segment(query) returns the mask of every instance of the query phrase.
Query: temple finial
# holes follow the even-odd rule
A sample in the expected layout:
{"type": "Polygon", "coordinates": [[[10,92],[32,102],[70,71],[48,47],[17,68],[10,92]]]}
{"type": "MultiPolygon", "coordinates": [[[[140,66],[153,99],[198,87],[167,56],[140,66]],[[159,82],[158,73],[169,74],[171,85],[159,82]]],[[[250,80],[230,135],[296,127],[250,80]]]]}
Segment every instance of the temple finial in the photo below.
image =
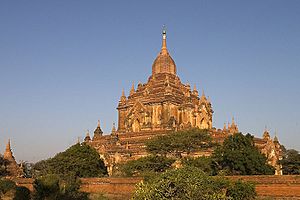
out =
{"type": "Polygon", "coordinates": [[[162,54],[166,54],[167,52],[166,37],[166,27],[164,24],[162,31],[162,47],[161,52],[162,54]]]}
{"type": "Polygon", "coordinates": [[[125,92],[123,87],[122,92],[122,96],[125,96],[125,92]]]}
{"type": "Polygon", "coordinates": [[[98,127],[100,127],[100,120],[98,120],[97,128],[98,127]]]}
{"type": "Polygon", "coordinates": [[[202,96],[205,97],[205,93],[203,88],[202,91],[202,96]]]}

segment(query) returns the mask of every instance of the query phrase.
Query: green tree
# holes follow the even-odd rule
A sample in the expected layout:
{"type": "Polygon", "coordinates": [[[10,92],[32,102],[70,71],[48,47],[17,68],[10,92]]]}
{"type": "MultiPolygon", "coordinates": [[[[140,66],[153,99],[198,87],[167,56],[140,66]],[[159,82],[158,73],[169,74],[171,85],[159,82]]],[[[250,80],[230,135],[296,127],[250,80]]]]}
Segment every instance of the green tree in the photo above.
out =
{"type": "Polygon", "coordinates": [[[218,147],[214,152],[212,156],[213,161],[212,162],[212,167],[215,174],[219,173],[220,174],[224,173],[228,175],[251,175],[270,174],[274,174],[274,168],[267,164],[267,158],[262,154],[260,152],[254,144],[253,138],[250,134],[244,135],[240,133],[235,134],[225,139],[223,145],[218,147]]]}
{"type": "Polygon", "coordinates": [[[167,158],[162,156],[155,156],[151,155],[149,156],[140,158],[136,160],[129,161],[124,164],[119,166],[121,173],[126,176],[139,175],[139,176],[146,175],[150,173],[160,173],[165,171],[170,168],[172,164],[175,160],[171,158],[167,158]]]}
{"type": "Polygon", "coordinates": [[[2,157],[4,156],[0,155],[0,177],[5,176],[7,174],[6,167],[7,161],[2,157]]]}
{"type": "Polygon", "coordinates": [[[4,178],[0,179],[0,198],[1,196],[1,195],[5,194],[10,191],[15,190],[16,186],[15,182],[12,181],[4,178]]]}
{"type": "Polygon", "coordinates": [[[206,173],[210,175],[211,173],[212,175],[212,170],[211,165],[212,161],[211,157],[207,157],[203,156],[201,157],[194,158],[192,157],[187,157],[182,159],[182,163],[184,166],[188,166],[198,168],[205,172],[206,173]]]}
{"type": "Polygon", "coordinates": [[[57,174],[63,176],[87,177],[97,177],[107,175],[107,171],[104,163],[95,149],[85,144],[77,144],[72,146],[64,152],[59,153],[54,157],[47,160],[43,160],[39,162],[34,165],[34,170],[35,176],[38,176],[50,174],[57,174]]]}
{"type": "MultiPolygon", "coordinates": [[[[230,186],[231,183],[227,180],[217,177],[213,177],[209,176],[201,170],[197,168],[191,167],[185,167],[180,169],[172,170],[168,171],[160,175],[155,178],[143,183],[140,183],[137,187],[133,199],[140,200],[154,200],[158,199],[165,200],[169,199],[192,200],[221,200],[238,199],[226,192],[230,186]]],[[[245,187],[239,187],[241,190],[241,192],[248,193],[244,195],[244,200],[249,200],[254,198],[256,194],[252,193],[254,186],[250,185],[245,185],[245,187]],[[251,190],[251,194],[247,192],[251,190]]]]}
{"type": "Polygon", "coordinates": [[[71,176],[65,177],[67,176],[61,177],[57,175],[45,175],[47,176],[40,177],[35,180],[33,185],[34,187],[34,196],[33,194],[34,199],[39,200],[87,200],[87,194],[79,191],[80,183],[79,179],[77,177],[71,176]]]}
{"type": "Polygon", "coordinates": [[[293,149],[289,149],[284,152],[283,159],[280,161],[279,162],[282,166],[283,174],[288,175],[299,175],[300,173],[300,156],[299,152],[293,149]]]}
{"type": "Polygon", "coordinates": [[[155,155],[162,155],[164,156],[168,154],[171,154],[178,157],[181,157],[181,153],[186,153],[188,154],[192,152],[207,149],[212,147],[213,145],[212,139],[208,131],[206,130],[202,130],[195,128],[192,129],[174,132],[166,135],[160,136],[158,136],[146,142],[146,147],[147,151],[155,155]]]}
{"type": "Polygon", "coordinates": [[[17,186],[16,188],[15,195],[13,199],[14,200],[29,200],[31,199],[30,194],[30,190],[28,188],[21,186],[17,186]]]}

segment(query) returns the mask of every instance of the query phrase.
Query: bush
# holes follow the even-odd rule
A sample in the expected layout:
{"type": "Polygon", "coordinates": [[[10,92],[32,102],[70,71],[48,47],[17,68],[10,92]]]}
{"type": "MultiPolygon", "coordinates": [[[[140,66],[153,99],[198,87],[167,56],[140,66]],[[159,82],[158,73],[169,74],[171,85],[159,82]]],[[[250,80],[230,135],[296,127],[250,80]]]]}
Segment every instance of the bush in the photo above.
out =
{"type": "Polygon", "coordinates": [[[16,189],[15,196],[13,200],[30,200],[30,190],[28,188],[21,186],[20,186],[16,187],[16,189]]]}
{"type": "Polygon", "coordinates": [[[242,200],[240,199],[246,200],[250,200],[255,199],[256,195],[256,193],[254,185],[250,183],[240,182],[242,181],[238,181],[230,184],[229,188],[227,190],[226,194],[231,197],[235,200],[242,200]]]}
{"type": "Polygon", "coordinates": [[[87,199],[87,194],[79,191],[80,184],[79,180],[75,177],[60,177],[56,175],[46,175],[48,176],[41,177],[35,180],[34,185],[35,192],[34,195],[34,199],[39,200],[47,199],[56,200],[83,200],[87,199]]]}
{"type": "Polygon", "coordinates": [[[34,199],[39,200],[48,198],[49,199],[57,199],[60,191],[59,182],[59,177],[56,175],[46,175],[48,176],[41,177],[35,180],[33,185],[35,193],[34,194],[34,199]]]}
{"type": "Polygon", "coordinates": [[[15,190],[16,186],[15,182],[12,181],[7,179],[0,179],[0,194],[6,194],[8,191],[15,190]]]}
{"type": "Polygon", "coordinates": [[[155,178],[150,180],[143,183],[138,184],[133,199],[140,200],[153,200],[160,199],[165,200],[169,199],[192,200],[220,200],[239,199],[239,197],[243,197],[240,199],[251,200],[254,194],[250,192],[255,189],[253,186],[240,182],[235,184],[230,182],[229,181],[219,177],[212,177],[207,175],[206,173],[199,169],[194,167],[185,167],[183,168],[171,170],[161,174],[155,178]],[[246,195],[242,196],[236,192],[238,190],[246,195]]]}

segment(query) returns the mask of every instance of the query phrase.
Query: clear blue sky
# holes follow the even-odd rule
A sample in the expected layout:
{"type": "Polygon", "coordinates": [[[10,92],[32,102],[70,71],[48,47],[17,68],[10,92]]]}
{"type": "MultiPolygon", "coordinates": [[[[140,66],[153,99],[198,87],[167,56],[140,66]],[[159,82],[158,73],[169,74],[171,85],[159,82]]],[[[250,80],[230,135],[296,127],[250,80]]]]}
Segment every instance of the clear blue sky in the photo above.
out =
{"type": "Polygon", "coordinates": [[[117,112],[116,108],[123,87],[127,95],[132,83],[145,82],[151,73],[152,63],[160,49],[162,24],[166,24],[168,48],[177,65],[178,74],[184,83],[196,84],[199,92],[204,88],[206,95],[210,95],[214,111],[213,126],[220,128],[234,116],[242,132],[261,136],[266,125],[272,134],[277,131],[280,142],[289,148],[300,149],[300,18],[300,1],[295,0],[285,1],[270,0],[232,1],[138,1],[75,1],[71,0],[57,1],[4,1],[0,1],[0,152],[3,153],[7,140],[11,137],[13,150],[17,160],[35,161],[47,158],[75,143],[79,135],[83,138],[87,129],[93,132],[99,118],[104,132],[110,132],[112,123],[117,121],[117,112]]]}

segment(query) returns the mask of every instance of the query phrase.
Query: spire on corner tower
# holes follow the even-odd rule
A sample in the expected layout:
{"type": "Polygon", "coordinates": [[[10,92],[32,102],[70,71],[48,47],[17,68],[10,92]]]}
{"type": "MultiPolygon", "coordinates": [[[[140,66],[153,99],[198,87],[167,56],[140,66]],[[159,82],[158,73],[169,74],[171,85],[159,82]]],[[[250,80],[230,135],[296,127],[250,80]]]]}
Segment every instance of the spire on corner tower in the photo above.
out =
{"type": "Polygon", "coordinates": [[[95,129],[94,134],[93,140],[96,140],[100,138],[103,134],[103,132],[100,127],[100,120],[98,120],[97,128],[95,129]]]}
{"type": "Polygon", "coordinates": [[[91,140],[89,132],[89,130],[87,130],[86,136],[84,140],[85,142],[89,142],[91,140]]]}
{"type": "Polygon", "coordinates": [[[232,117],[232,125],[235,125],[234,117],[232,117]]]}
{"type": "Polygon", "coordinates": [[[123,104],[124,102],[125,104],[126,98],[124,90],[124,87],[122,90],[122,94],[120,100],[123,104]]]}
{"type": "Polygon", "coordinates": [[[122,90],[122,97],[125,97],[124,87],[122,90]]]}
{"type": "Polygon", "coordinates": [[[130,95],[133,95],[135,91],[134,84],[133,82],[130,92],[130,95]]]}

